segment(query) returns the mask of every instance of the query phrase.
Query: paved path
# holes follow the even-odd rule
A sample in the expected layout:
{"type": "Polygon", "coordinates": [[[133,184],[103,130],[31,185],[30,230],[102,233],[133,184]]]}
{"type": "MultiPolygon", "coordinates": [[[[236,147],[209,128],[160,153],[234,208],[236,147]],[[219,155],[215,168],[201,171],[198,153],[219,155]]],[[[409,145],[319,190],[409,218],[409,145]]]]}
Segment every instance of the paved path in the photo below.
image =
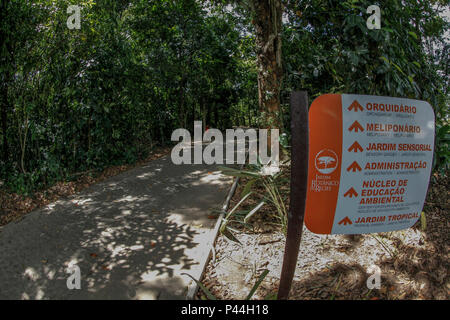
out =
{"type": "Polygon", "coordinates": [[[207,219],[212,209],[221,207],[231,182],[230,178],[221,175],[216,167],[203,165],[173,165],[169,155],[143,166],[126,172],[95,185],[68,199],[62,200],[29,214],[22,220],[0,228],[0,299],[184,299],[190,279],[179,273],[199,274],[201,260],[207,252],[215,220],[207,219]],[[81,275],[81,290],[68,290],[66,283],[68,278],[67,267],[74,264],[80,267],[81,275]]]}

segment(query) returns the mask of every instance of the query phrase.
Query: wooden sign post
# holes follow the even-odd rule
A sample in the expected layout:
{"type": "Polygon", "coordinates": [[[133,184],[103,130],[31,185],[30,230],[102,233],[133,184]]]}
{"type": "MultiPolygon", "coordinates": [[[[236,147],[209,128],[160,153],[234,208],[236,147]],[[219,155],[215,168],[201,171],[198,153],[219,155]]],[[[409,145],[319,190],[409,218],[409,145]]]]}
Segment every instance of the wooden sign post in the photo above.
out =
{"type": "Polygon", "coordinates": [[[287,236],[282,269],[278,294],[278,299],[287,299],[288,297],[295,271],[301,238],[304,218],[307,188],[308,162],[309,136],[308,138],[308,96],[306,91],[292,92],[290,104],[291,112],[291,159],[290,206],[288,220],[287,236]]]}

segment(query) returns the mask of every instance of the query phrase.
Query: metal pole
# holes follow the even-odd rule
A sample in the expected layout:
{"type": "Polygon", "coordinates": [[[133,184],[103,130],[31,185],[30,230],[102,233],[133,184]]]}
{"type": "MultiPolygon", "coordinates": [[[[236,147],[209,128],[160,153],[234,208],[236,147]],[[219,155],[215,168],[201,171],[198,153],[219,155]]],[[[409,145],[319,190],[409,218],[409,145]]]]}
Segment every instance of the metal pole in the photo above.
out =
{"type": "Polygon", "coordinates": [[[291,113],[291,161],[290,206],[286,242],[282,269],[278,294],[278,299],[287,299],[289,294],[296,267],[303,226],[306,199],[307,187],[309,139],[308,132],[308,96],[306,91],[300,91],[296,92],[292,92],[290,101],[291,113]]]}

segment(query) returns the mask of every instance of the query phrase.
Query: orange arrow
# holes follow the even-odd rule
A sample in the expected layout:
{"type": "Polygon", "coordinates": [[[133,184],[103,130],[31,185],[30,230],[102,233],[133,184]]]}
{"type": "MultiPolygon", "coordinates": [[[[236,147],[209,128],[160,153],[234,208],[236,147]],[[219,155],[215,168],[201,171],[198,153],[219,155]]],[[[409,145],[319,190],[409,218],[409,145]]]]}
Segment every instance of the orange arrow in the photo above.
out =
{"type": "Polygon", "coordinates": [[[353,131],[357,132],[359,131],[363,132],[364,130],[360,123],[357,121],[355,121],[349,128],[348,130],[351,131],[355,130],[353,131]]]}
{"type": "Polygon", "coordinates": [[[343,224],[345,225],[350,224],[351,226],[352,222],[348,217],[349,216],[347,216],[338,223],[339,225],[343,224]]]}
{"type": "Polygon", "coordinates": [[[352,104],[350,105],[348,109],[349,111],[354,110],[355,112],[362,111],[364,110],[362,106],[359,104],[357,100],[354,100],[352,104]]]}
{"type": "Polygon", "coordinates": [[[349,152],[354,151],[355,153],[359,151],[360,152],[364,151],[363,150],[363,149],[357,141],[355,141],[350,147],[348,150],[349,152]]]}
{"type": "Polygon", "coordinates": [[[347,171],[351,171],[353,172],[360,171],[362,170],[358,163],[355,160],[347,169],[347,171]]]}
{"type": "Polygon", "coordinates": [[[348,197],[352,198],[353,196],[357,197],[358,195],[356,191],[351,187],[344,195],[344,197],[348,197]]]}

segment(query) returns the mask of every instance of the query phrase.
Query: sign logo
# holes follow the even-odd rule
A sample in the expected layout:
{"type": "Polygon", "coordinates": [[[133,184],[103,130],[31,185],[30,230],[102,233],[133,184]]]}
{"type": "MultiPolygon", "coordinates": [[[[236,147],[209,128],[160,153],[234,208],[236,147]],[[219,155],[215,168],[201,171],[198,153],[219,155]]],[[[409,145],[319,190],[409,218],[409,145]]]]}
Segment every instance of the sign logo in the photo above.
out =
{"type": "Polygon", "coordinates": [[[333,172],[338,166],[338,158],[337,154],[333,151],[329,149],[324,149],[319,152],[316,156],[315,161],[315,166],[318,171],[323,174],[329,174],[333,172]]]}

